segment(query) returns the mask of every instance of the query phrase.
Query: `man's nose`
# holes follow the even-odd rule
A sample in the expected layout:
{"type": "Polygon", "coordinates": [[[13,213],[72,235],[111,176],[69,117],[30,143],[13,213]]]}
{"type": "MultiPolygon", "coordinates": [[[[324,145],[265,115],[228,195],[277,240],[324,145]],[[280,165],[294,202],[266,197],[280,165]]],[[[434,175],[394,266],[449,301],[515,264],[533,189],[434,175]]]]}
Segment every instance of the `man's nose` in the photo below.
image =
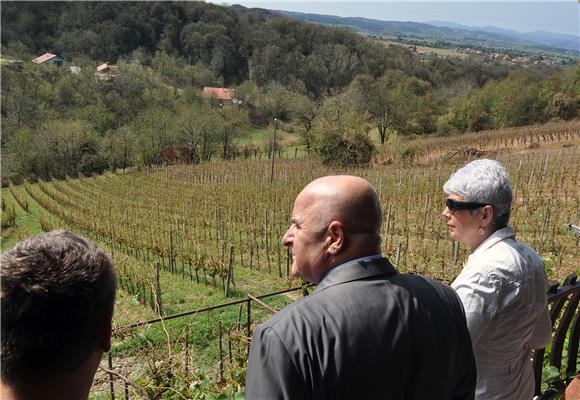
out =
{"type": "Polygon", "coordinates": [[[290,227],[285,233],[282,239],[282,242],[284,246],[292,246],[293,241],[292,228],[290,227]]]}
{"type": "Polygon", "coordinates": [[[442,216],[446,218],[450,218],[451,214],[448,208],[449,207],[445,207],[441,214],[442,216]]]}

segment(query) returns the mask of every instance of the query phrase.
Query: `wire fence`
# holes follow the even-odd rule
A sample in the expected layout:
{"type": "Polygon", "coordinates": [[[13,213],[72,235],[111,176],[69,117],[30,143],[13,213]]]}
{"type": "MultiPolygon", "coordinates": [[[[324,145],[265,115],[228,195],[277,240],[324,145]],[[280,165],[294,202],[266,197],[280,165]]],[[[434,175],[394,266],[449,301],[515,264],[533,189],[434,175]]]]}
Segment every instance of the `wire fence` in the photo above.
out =
{"type": "Polygon", "coordinates": [[[113,332],[115,347],[104,358],[97,372],[91,394],[91,399],[145,399],[178,398],[199,399],[220,393],[235,393],[243,389],[251,333],[254,326],[266,317],[277,312],[277,307],[295,299],[308,291],[308,286],[300,286],[255,296],[249,293],[246,298],[138,322],[117,328],[113,332]],[[294,298],[287,297],[294,292],[294,298]]]}
{"type": "MultiPolygon", "coordinates": [[[[138,322],[117,328],[113,334],[117,342],[116,349],[108,353],[99,367],[91,393],[91,399],[170,399],[242,398],[251,334],[256,324],[279,310],[273,299],[301,291],[301,295],[307,295],[309,286],[301,286],[255,296],[247,293],[246,298],[138,322]],[[162,327],[157,332],[160,337],[146,330],[153,326],[162,327]],[[170,322],[180,320],[186,323],[176,326],[169,326],[170,322]]],[[[534,363],[536,379],[536,394],[562,392],[567,382],[578,373],[577,357],[578,353],[577,339],[580,332],[580,322],[577,309],[580,298],[580,283],[576,279],[576,275],[570,275],[560,288],[554,282],[548,294],[554,333],[550,346],[536,352],[534,363]]]]}

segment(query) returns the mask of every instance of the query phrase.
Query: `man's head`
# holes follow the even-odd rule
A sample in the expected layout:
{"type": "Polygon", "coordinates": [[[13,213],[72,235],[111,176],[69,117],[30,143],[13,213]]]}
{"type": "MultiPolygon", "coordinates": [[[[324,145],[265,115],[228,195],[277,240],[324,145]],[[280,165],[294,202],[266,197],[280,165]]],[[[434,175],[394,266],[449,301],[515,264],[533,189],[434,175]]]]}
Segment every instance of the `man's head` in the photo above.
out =
{"type": "Polygon", "coordinates": [[[291,224],[283,238],[283,245],[292,247],[293,259],[292,274],[314,283],[318,283],[325,272],[342,263],[352,259],[380,253],[380,229],[382,220],[380,203],[373,187],[364,179],[352,176],[327,176],[315,180],[305,187],[295,200],[291,224]]]}
{"type": "Polygon", "coordinates": [[[59,230],[25,239],[1,256],[1,345],[2,383],[19,392],[27,391],[35,384],[73,374],[90,359],[99,360],[102,352],[110,349],[111,322],[116,290],[116,279],[113,264],[107,255],[87,240],[72,233],[59,230]]]}

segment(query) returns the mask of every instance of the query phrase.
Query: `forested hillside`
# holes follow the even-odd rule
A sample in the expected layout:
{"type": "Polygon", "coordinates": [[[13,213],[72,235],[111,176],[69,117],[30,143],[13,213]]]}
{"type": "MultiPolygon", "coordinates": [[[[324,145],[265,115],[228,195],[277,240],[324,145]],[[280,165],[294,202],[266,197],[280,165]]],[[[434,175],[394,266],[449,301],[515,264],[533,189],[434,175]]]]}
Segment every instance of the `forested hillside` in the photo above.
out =
{"type": "MultiPolygon", "coordinates": [[[[525,69],[515,66],[478,64],[475,60],[431,57],[422,61],[400,46],[384,46],[348,30],[312,25],[264,10],[220,6],[198,2],[2,2],[2,141],[4,172],[29,178],[85,174],[134,165],[160,164],[162,151],[170,147],[187,147],[193,161],[204,161],[213,157],[232,158],[244,152],[238,139],[252,127],[267,127],[276,118],[283,128],[302,134],[305,147],[324,155],[334,151],[334,144],[354,142],[360,148],[372,148],[371,138],[383,144],[393,134],[442,134],[532,124],[555,119],[574,119],[580,100],[580,73],[577,67],[560,68],[541,66],[525,69]],[[203,86],[233,86],[243,105],[222,107],[200,96],[203,86]],[[32,64],[29,60],[46,52],[60,55],[66,62],[60,68],[32,64]],[[94,68],[105,61],[120,66],[114,80],[96,80],[94,68]],[[70,66],[81,67],[81,73],[71,73],[70,66]],[[14,58],[23,63],[7,63],[14,58]]],[[[358,162],[368,161],[369,157],[353,158],[358,162]]]]}
{"type": "MultiPolygon", "coordinates": [[[[228,8],[200,2],[129,2],[44,2],[40,3],[8,2],[2,6],[2,44],[6,53],[13,51],[30,54],[55,53],[67,59],[82,63],[97,62],[115,62],[122,58],[149,63],[156,52],[164,52],[179,61],[197,67],[186,79],[177,79],[177,84],[190,85],[222,82],[226,85],[238,84],[250,78],[259,85],[273,81],[301,86],[318,97],[329,90],[343,88],[358,74],[382,75],[385,69],[398,69],[434,84],[445,83],[446,77],[440,74],[445,71],[436,65],[424,65],[413,58],[410,53],[398,47],[385,48],[347,30],[327,28],[290,19],[265,10],[249,10],[239,6],[228,8]]],[[[507,69],[476,68],[472,65],[455,66],[454,79],[463,76],[481,84],[490,79],[505,77],[507,69]]]]}

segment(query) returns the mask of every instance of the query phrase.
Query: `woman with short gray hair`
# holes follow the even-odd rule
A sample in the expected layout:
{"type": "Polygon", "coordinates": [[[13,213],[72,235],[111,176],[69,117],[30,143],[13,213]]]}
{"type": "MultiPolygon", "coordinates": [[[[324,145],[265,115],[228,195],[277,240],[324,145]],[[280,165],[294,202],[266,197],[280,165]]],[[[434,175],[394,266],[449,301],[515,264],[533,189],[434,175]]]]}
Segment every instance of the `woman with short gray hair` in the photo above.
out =
{"type": "Polygon", "coordinates": [[[455,172],[445,184],[446,206],[442,214],[447,221],[448,230],[452,240],[461,242],[471,247],[472,251],[462,271],[452,284],[463,303],[476,359],[478,375],[475,399],[532,399],[534,390],[534,379],[530,356],[530,350],[545,347],[551,336],[551,325],[547,304],[547,294],[548,284],[542,260],[534,250],[516,240],[514,230],[508,226],[512,198],[512,194],[507,171],[498,161],[484,159],[471,162],[455,172]]]}

